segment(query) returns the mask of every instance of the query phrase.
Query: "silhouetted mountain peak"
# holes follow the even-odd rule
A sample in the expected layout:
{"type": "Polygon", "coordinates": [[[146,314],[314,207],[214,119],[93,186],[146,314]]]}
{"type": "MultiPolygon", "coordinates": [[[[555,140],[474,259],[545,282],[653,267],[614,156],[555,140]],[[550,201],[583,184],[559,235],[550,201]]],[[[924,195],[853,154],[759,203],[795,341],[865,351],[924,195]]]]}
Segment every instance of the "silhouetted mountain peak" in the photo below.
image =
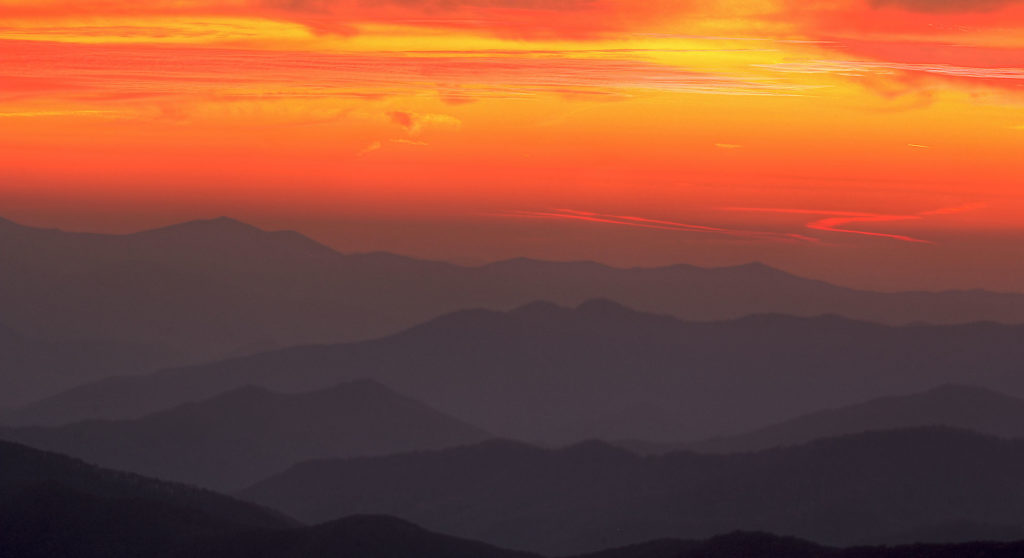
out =
{"type": "Polygon", "coordinates": [[[368,393],[393,394],[394,392],[387,386],[376,380],[366,378],[362,378],[349,381],[339,384],[334,387],[323,391],[358,391],[362,393],[368,393]]]}
{"type": "Polygon", "coordinates": [[[221,404],[231,400],[263,400],[284,395],[265,387],[250,384],[239,387],[223,393],[210,400],[212,402],[216,402],[216,404],[221,404]]]}
{"type": "Polygon", "coordinates": [[[11,233],[30,232],[59,232],[58,229],[50,227],[38,227],[27,225],[2,217],[0,217],[0,231],[11,233]]]}
{"type": "Polygon", "coordinates": [[[501,456],[514,456],[526,454],[536,454],[545,452],[546,450],[528,443],[507,438],[494,438],[477,443],[463,446],[454,450],[441,450],[438,452],[451,451],[461,451],[469,454],[494,457],[501,456]]]}
{"type": "Polygon", "coordinates": [[[731,266],[727,266],[723,269],[743,270],[762,273],[769,272],[779,272],[779,270],[760,261],[752,261],[747,263],[731,266]]]}
{"type": "MultiPolygon", "coordinates": [[[[267,231],[253,225],[228,217],[219,217],[210,219],[193,220],[135,233],[133,236],[145,238],[176,239],[199,239],[211,241],[218,239],[252,239],[269,238],[279,234],[274,232],[267,231]]],[[[305,238],[297,233],[292,234],[305,238]]]]}
{"type": "Polygon", "coordinates": [[[218,217],[213,219],[195,220],[135,233],[129,237],[153,244],[144,245],[149,249],[168,254],[186,254],[191,257],[207,254],[226,261],[239,258],[263,261],[274,256],[299,257],[327,257],[340,255],[336,251],[311,239],[300,233],[290,230],[268,231],[247,223],[228,217],[218,217]],[[228,260],[221,254],[226,251],[233,255],[228,260]]]}
{"type": "Polygon", "coordinates": [[[742,556],[750,558],[768,558],[784,556],[788,558],[819,558],[823,555],[825,548],[819,545],[793,537],[786,537],[760,532],[737,531],[714,537],[697,546],[694,550],[686,555],[695,558],[721,558],[742,556]]]}
{"type": "Polygon", "coordinates": [[[518,307],[508,313],[512,315],[546,317],[554,315],[567,313],[570,309],[547,301],[534,301],[518,307]]]}
{"type": "Polygon", "coordinates": [[[0,440],[0,460],[4,465],[0,470],[0,493],[47,485],[58,485],[84,494],[109,498],[139,498],[156,499],[177,505],[200,508],[210,515],[216,515],[234,523],[276,528],[295,524],[292,520],[279,513],[192,486],[159,480],[121,471],[106,469],[69,456],[37,449],[21,444],[0,440]]]}
{"type": "Polygon", "coordinates": [[[322,530],[357,529],[363,533],[368,534],[378,531],[392,535],[396,532],[404,531],[426,533],[425,529],[411,522],[394,516],[371,514],[360,514],[349,516],[325,523],[315,527],[322,530]]]}
{"type": "MultiPolygon", "coordinates": [[[[968,410],[972,416],[983,416],[989,413],[999,412],[997,410],[1015,409],[1020,413],[1024,413],[1024,400],[985,387],[963,384],[948,383],[935,387],[924,392],[907,396],[893,398],[897,401],[902,400],[906,401],[921,400],[930,401],[949,409],[954,409],[958,408],[968,410]]],[[[1004,420],[1010,419],[1004,416],[1004,420]]]]}
{"type": "Polygon", "coordinates": [[[727,266],[716,268],[711,268],[712,271],[717,271],[723,273],[735,274],[758,279],[779,278],[799,279],[806,281],[814,281],[812,280],[799,277],[759,261],[754,261],[746,263],[732,266],[727,266]]]}
{"type": "Polygon", "coordinates": [[[852,327],[883,328],[887,325],[853,319],[835,314],[824,314],[813,316],[802,316],[774,313],[755,313],[736,319],[733,323],[762,326],[772,325],[787,326],[801,325],[822,328],[847,328],[852,327]]]}
{"type": "Polygon", "coordinates": [[[640,312],[612,300],[603,298],[591,299],[584,302],[577,306],[576,310],[580,313],[588,316],[601,317],[610,317],[633,316],[640,314],[640,312]]]}
{"type": "Polygon", "coordinates": [[[351,402],[366,402],[379,404],[384,402],[413,401],[384,384],[372,379],[357,379],[350,381],[344,382],[325,389],[304,392],[293,395],[296,399],[310,402],[335,403],[341,405],[351,402]]]}
{"type": "Polygon", "coordinates": [[[217,218],[192,220],[134,233],[137,236],[187,235],[240,237],[286,237],[301,238],[311,242],[309,238],[298,232],[291,230],[267,230],[245,222],[230,217],[222,216],[217,218]]]}
{"type": "Polygon", "coordinates": [[[535,301],[513,309],[507,314],[515,316],[523,316],[547,320],[560,317],[577,317],[581,316],[590,319],[616,319],[633,318],[639,316],[653,316],[635,310],[610,299],[599,298],[585,301],[574,308],[562,306],[548,301],[535,301]]]}
{"type": "MultiPolygon", "coordinates": [[[[963,428],[939,425],[930,426],[912,427],[888,430],[879,430],[847,434],[812,441],[801,447],[826,451],[832,447],[868,447],[875,451],[882,451],[897,449],[909,452],[920,452],[937,448],[949,447],[959,444],[964,446],[982,444],[999,439],[995,437],[963,428]]],[[[768,450],[770,452],[785,451],[785,448],[768,450]]]]}
{"type": "Polygon", "coordinates": [[[495,267],[518,266],[526,266],[539,265],[549,263],[542,260],[524,257],[515,257],[486,264],[482,267],[495,267]]]}
{"type": "Polygon", "coordinates": [[[611,459],[632,459],[638,457],[634,453],[622,448],[601,440],[587,440],[568,446],[559,451],[564,455],[593,462],[605,461],[611,459]]]}
{"type": "Polygon", "coordinates": [[[487,264],[485,266],[533,266],[540,267],[569,265],[567,266],[598,268],[609,268],[604,264],[589,260],[558,261],[525,257],[515,257],[487,264]]]}
{"type": "Polygon", "coordinates": [[[698,452],[731,453],[795,445],[818,439],[864,432],[926,427],[930,426],[959,428],[984,434],[1015,438],[1024,433],[1024,400],[982,387],[950,383],[911,394],[879,397],[855,404],[813,412],[757,430],[729,437],[708,440],[689,446],[698,452]]]}
{"type": "MultiPolygon", "coordinates": [[[[177,409],[230,409],[249,408],[260,412],[273,413],[275,407],[282,405],[300,405],[308,407],[327,407],[334,405],[341,407],[354,402],[377,404],[408,399],[378,381],[367,379],[358,379],[337,384],[331,387],[300,392],[281,392],[257,385],[246,385],[220,394],[209,399],[185,404],[177,409]]],[[[173,409],[161,414],[174,414],[177,410],[173,409]]]]}
{"type": "Polygon", "coordinates": [[[924,392],[931,395],[946,397],[959,397],[963,396],[980,397],[987,397],[1004,399],[1009,397],[1005,395],[984,387],[965,384],[948,383],[937,386],[924,392]]]}
{"type": "Polygon", "coordinates": [[[155,229],[146,232],[150,233],[161,232],[193,232],[206,234],[243,233],[259,233],[266,232],[257,227],[229,217],[223,216],[210,219],[202,219],[189,221],[155,229]]]}
{"type": "Polygon", "coordinates": [[[91,421],[53,428],[4,429],[0,434],[5,438],[75,455],[101,465],[217,489],[234,489],[299,462],[314,458],[344,458],[428,450],[474,443],[490,438],[488,433],[373,381],[359,380],[307,392],[279,391],[250,385],[129,421],[91,421]]]}

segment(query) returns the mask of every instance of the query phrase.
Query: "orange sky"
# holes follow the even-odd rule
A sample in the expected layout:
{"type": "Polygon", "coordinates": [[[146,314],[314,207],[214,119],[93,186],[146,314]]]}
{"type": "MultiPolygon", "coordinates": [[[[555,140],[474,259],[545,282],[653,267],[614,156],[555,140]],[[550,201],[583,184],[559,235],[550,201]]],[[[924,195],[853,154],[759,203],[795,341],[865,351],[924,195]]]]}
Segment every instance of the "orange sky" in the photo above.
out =
{"type": "Polygon", "coordinates": [[[262,226],[295,228],[346,251],[384,250],[468,262],[516,256],[600,260],[620,265],[725,264],[758,259],[808,275],[871,288],[987,287],[1024,292],[1024,2],[1011,0],[741,0],[636,2],[625,0],[29,0],[0,0],[0,215],[29,224],[83,230],[124,231],[224,213],[262,226]]]}

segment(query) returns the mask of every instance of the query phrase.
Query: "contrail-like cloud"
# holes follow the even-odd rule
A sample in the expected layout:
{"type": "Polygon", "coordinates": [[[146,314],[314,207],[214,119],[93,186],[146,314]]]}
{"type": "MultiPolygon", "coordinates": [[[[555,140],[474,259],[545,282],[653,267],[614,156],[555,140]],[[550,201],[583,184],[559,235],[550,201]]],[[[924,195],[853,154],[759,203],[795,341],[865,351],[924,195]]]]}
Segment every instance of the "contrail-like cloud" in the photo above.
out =
{"type": "Polygon", "coordinates": [[[800,234],[738,229],[687,223],[675,221],[654,219],[635,216],[619,215],[560,208],[543,211],[514,210],[497,213],[500,217],[563,220],[573,220],[629,227],[679,232],[704,233],[746,238],[787,242],[805,242],[818,243],[818,239],[800,234]]]}
{"type": "Polygon", "coordinates": [[[806,228],[820,231],[886,238],[912,243],[935,244],[931,241],[906,235],[856,229],[847,226],[856,223],[872,223],[919,220],[932,216],[956,214],[979,209],[986,207],[985,203],[974,203],[932,210],[909,214],[894,214],[824,210],[781,208],[740,207],[728,207],[723,209],[730,211],[811,215],[821,217],[804,224],[806,228]]]}

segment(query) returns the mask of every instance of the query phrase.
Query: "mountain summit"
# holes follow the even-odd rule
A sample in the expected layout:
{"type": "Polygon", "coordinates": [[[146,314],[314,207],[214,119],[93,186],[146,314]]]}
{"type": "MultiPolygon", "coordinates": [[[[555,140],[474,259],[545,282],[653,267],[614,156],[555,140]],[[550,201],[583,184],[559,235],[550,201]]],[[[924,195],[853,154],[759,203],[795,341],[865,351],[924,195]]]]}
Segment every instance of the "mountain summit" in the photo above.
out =
{"type": "Polygon", "coordinates": [[[92,421],[52,428],[0,429],[0,436],[44,449],[69,454],[112,468],[219,489],[238,488],[298,462],[315,458],[350,457],[439,448],[477,442],[490,437],[485,432],[401,395],[376,382],[362,379],[319,390],[301,393],[279,393],[257,386],[244,386],[202,401],[191,403],[131,421],[92,421]]]}

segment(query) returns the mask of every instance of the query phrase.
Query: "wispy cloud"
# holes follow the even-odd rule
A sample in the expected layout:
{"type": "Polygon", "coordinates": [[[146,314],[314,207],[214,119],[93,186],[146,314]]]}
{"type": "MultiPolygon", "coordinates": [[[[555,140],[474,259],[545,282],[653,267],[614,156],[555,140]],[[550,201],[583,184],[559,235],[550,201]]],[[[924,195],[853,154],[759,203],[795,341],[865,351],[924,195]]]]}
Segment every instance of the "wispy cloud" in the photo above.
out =
{"type": "Polygon", "coordinates": [[[376,151],[380,150],[383,146],[382,142],[378,141],[374,141],[365,147],[357,153],[357,157],[362,157],[376,151]]]}
{"type": "MultiPolygon", "coordinates": [[[[890,77],[898,79],[904,76],[931,76],[938,79],[951,80],[959,80],[968,83],[972,82],[991,87],[1003,88],[1012,92],[1020,91],[1021,82],[1024,82],[1024,68],[1014,67],[995,68],[962,66],[947,64],[906,63],[884,61],[810,60],[756,65],[761,68],[782,73],[813,75],[814,74],[829,74],[864,81],[880,77],[890,77]]],[[[904,84],[911,83],[908,79],[902,79],[904,84]]]]}
{"type": "Polygon", "coordinates": [[[950,215],[970,212],[987,208],[989,204],[982,202],[976,202],[962,205],[942,208],[920,212],[919,215],[925,216],[940,215],[950,215]]]}
{"type": "Polygon", "coordinates": [[[740,229],[687,223],[676,221],[577,210],[564,208],[541,211],[511,210],[494,214],[500,217],[581,221],[602,224],[685,233],[700,233],[752,239],[785,242],[819,242],[815,238],[800,234],[740,229]]]}
{"type": "Polygon", "coordinates": [[[107,110],[47,110],[45,111],[24,111],[0,112],[0,118],[23,118],[46,117],[69,116],[113,116],[119,114],[119,111],[107,110]]]}
{"type": "MultiPolygon", "coordinates": [[[[71,16],[87,21],[112,21],[118,19],[191,18],[196,21],[209,21],[212,17],[243,19],[301,26],[317,34],[358,35],[360,25],[407,25],[452,30],[463,30],[516,38],[579,38],[626,30],[639,23],[659,22],[667,17],[693,12],[691,2],[659,2],[637,3],[632,0],[263,0],[146,0],[142,2],[119,0],[84,1],[80,0],[0,0],[0,10],[9,18],[49,19],[56,22],[71,16]]],[[[158,41],[172,36],[147,32],[146,38],[158,41]]]]}
{"type": "Polygon", "coordinates": [[[761,67],[781,72],[800,73],[833,73],[845,75],[858,76],[874,73],[889,73],[893,71],[914,71],[954,77],[990,79],[1024,80],[1024,68],[990,68],[957,66],[945,64],[925,64],[870,61],[817,60],[802,62],[789,62],[757,65],[761,67]]]}
{"type": "Polygon", "coordinates": [[[849,228],[849,225],[861,223],[879,223],[922,220],[930,216],[948,215],[977,210],[986,207],[982,202],[936,209],[910,214],[895,214],[806,209],[757,207],[732,207],[722,208],[728,211],[795,214],[819,217],[803,225],[808,229],[826,232],[858,235],[892,239],[910,243],[933,244],[931,241],[907,235],[864,230],[849,228]]]}
{"type": "Polygon", "coordinates": [[[388,142],[396,144],[418,146],[429,146],[429,143],[424,141],[405,139],[392,139],[388,142]]]}
{"type": "Polygon", "coordinates": [[[428,128],[443,128],[456,129],[462,126],[462,121],[451,115],[443,114],[427,113],[423,114],[405,111],[392,111],[387,114],[391,121],[404,129],[410,136],[414,136],[418,135],[428,128]]]}
{"type": "MultiPolygon", "coordinates": [[[[464,52],[459,55],[448,54],[373,52],[344,54],[282,51],[269,55],[261,50],[163,46],[75,45],[72,57],[65,45],[0,40],[0,49],[12,56],[4,61],[3,73],[18,78],[18,95],[26,96],[36,92],[55,99],[95,101],[130,95],[136,98],[187,97],[229,102],[239,100],[362,98],[372,100],[387,97],[418,96],[429,90],[441,98],[456,97],[463,101],[482,99],[520,99],[550,95],[561,97],[579,95],[595,99],[622,99],[625,94],[682,92],[727,95],[800,95],[810,88],[778,79],[689,70],[644,59],[633,52],[595,56],[566,52],[541,55],[464,52]]],[[[413,135],[430,126],[458,126],[452,116],[395,111],[391,119],[413,135]]]]}

